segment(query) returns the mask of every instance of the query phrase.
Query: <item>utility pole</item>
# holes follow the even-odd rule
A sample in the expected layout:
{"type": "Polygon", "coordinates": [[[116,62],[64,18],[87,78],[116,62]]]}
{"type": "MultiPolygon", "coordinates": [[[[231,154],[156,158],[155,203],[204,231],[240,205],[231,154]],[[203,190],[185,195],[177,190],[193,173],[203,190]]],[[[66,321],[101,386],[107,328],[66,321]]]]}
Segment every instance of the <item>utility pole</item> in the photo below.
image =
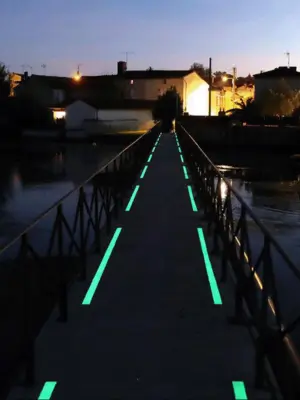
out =
{"type": "Polygon", "coordinates": [[[212,84],[212,58],[209,58],[209,90],[208,97],[209,95],[208,102],[208,115],[211,116],[211,100],[212,84]]]}
{"type": "Polygon", "coordinates": [[[288,64],[287,65],[288,68],[290,68],[290,52],[285,52],[284,54],[286,55],[288,64]]]}
{"type": "Polygon", "coordinates": [[[236,85],[237,73],[237,69],[234,65],[233,67],[232,86],[232,101],[234,105],[235,99],[236,85]]]}

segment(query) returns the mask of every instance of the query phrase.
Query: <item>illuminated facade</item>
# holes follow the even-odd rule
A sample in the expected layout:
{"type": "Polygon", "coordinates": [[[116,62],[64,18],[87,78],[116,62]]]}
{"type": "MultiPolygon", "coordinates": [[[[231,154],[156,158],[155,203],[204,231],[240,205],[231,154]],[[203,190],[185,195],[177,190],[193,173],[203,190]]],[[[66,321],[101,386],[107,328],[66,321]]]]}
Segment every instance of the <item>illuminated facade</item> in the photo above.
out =
{"type": "Polygon", "coordinates": [[[125,71],[119,73],[123,79],[123,90],[125,98],[137,100],[156,100],[158,96],[162,94],[172,87],[175,87],[183,102],[183,106],[184,110],[191,115],[208,115],[208,83],[201,78],[196,72],[187,70],[183,71],[175,70],[174,71],[162,70],[132,71],[125,71]]]}
{"type": "Polygon", "coordinates": [[[243,85],[237,88],[233,97],[232,86],[224,86],[220,88],[213,88],[211,98],[211,115],[217,115],[220,113],[218,112],[227,111],[235,108],[239,108],[236,102],[244,101],[245,103],[248,98],[254,98],[254,86],[243,85]]]}

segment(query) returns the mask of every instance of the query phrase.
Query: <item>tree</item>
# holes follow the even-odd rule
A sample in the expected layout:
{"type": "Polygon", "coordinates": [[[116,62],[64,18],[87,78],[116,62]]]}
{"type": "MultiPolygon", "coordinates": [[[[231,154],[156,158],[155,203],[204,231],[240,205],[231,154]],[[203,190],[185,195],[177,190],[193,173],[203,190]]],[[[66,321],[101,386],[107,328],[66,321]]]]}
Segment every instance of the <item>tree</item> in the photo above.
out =
{"type": "Polygon", "coordinates": [[[9,73],[7,68],[4,64],[0,62],[0,98],[6,98],[9,96],[10,92],[10,84],[9,73]]]}
{"type": "Polygon", "coordinates": [[[293,111],[300,107],[300,95],[299,91],[291,89],[285,80],[281,80],[279,84],[273,89],[268,90],[264,93],[260,102],[261,111],[263,115],[272,116],[290,116],[295,112],[293,111]]]}
{"type": "Polygon", "coordinates": [[[209,68],[205,67],[204,65],[200,63],[195,62],[191,65],[190,70],[197,72],[200,76],[204,78],[205,77],[209,77],[209,68]]]}
{"type": "Polygon", "coordinates": [[[153,120],[156,122],[161,121],[163,126],[166,126],[166,130],[170,129],[173,120],[179,117],[183,112],[183,104],[181,99],[175,87],[169,87],[164,94],[160,95],[155,103],[154,107],[152,111],[153,116],[153,120]]]}

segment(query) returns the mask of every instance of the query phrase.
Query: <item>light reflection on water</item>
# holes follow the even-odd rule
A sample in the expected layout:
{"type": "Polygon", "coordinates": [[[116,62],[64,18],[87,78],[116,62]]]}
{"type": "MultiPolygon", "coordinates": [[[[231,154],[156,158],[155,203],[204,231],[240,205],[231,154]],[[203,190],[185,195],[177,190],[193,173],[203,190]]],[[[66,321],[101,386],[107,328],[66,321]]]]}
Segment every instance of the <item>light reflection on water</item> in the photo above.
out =
{"type": "Polygon", "coordinates": [[[52,145],[46,149],[44,147],[32,150],[30,154],[25,153],[21,155],[1,155],[0,162],[0,246],[12,239],[25,229],[37,216],[41,214],[53,204],[86,179],[93,173],[104,165],[120,151],[123,146],[103,146],[79,145],[68,145],[63,148],[52,145]]]}
{"type": "MultiPolygon", "coordinates": [[[[300,272],[300,191],[298,175],[291,176],[289,180],[283,180],[275,179],[270,175],[268,180],[264,181],[255,179],[251,171],[246,169],[245,170],[232,169],[224,171],[227,178],[245,202],[253,211],[255,215],[265,226],[300,272]],[[251,175],[252,180],[248,179],[251,175]]],[[[272,248],[272,255],[276,285],[281,311],[285,322],[290,322],[299,317],[300,311],[300,281],[288,266],[279,253],[272,248]]],[[[261,231],[257,225],[250,217],[247,223],[252,253],[253,261],[255,263],[262,249],[264,237],[261,231]]],[[[240,204],[232,194],[232,203],[233,213],[236,222],[240,215],[240,204]]],[[[292,337],[300,350],[300,326],[299,325],[292,335],[292,337]]],[[[227,191],[226,184],[223,182],[220,187],[220,194],[223,200],[226,198],[227,191]]],[[[258,274],[262,275],[260,269],[258,274]]]]}

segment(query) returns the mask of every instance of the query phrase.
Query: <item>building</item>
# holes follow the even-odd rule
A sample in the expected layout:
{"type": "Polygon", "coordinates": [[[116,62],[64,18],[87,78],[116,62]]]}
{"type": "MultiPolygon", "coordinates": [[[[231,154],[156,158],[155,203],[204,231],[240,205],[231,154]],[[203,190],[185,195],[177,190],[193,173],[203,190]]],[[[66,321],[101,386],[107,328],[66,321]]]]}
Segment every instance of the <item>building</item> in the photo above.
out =
{"type": "Polygon", "coordinates": [[[255,100],[260,100],[261,96],[268,90],[275,90],[283,79],[291,89],[296,90],[300,90],[300,72],[297,71],[297,67],[291,67],[281,66],[269,71],[259,73],[254,75],[255,85],[255,100]]]}
{"type": "Polygon", "coordinates": [[[49,107],[53,112],[54,119],[63,118],[65,115],[65,107],[69,100],[69,96],[71,85],[71,78],[46,76],[42,75],[34,75],[28,76],[28,72],[24,72],[23,80],[15,89],[15,93],[17,97],[22,97],[29,98],[46,107],[49,107]]]}
{"type": "Polygon", "coordinates": [[[137,100],[146,100],[153,101],[171,87],[175,87],[181,98],[182,98],[184,110],[191,115],[208,115],[208,90],[209,86],[207,82],[200,77],[196,72],[189,70],[157,70],[151,69],[149,70],[127,71],[126,61],[118,61],[118,77],[122,78],[122,90],[125,98],[137,100]]]}
{"type": "Polygon", "coordinates": [[[111,102],[101,100],[77,100],[73,102],[66,107],[66,126],[67,130],[76,130],[85,133],[95,134],[100,133],[124,133],[128,132],[137,133],[143,133],[150,129],[154,123],[152,117],[152,110],[154,105],[154,101],[134,100],[131,99],[111,102]]]}
{"type": "Polygon", "coordinates": [[[79,99],[99,100],[100,97],[104,100],[120,99],[121,93],[121,87],[118,76],[109,75],[95,76],[83,76],[78,80],[68,77],[61,77],[41,75],[34,75],[28,76],[28,73],[25,73],[22,81],[15,89],[16,96],[23,96],[32,99],[46,107],[50,108],[53,112],[54,119],[65,118],[66,114],[66,105],[79,99]]]}
{"type": "Polygon", "coordinates": [[[248,98],[254,98],[254,85],[243,85],[235,87],[235,93],[233,97],[233,90],[232,86],[225,85],[220,87],[212,87],[211,106],[211,115],[217,115],[221,112],[225,112],[239,107],[237,103],[246,102],[248,98]]]}

